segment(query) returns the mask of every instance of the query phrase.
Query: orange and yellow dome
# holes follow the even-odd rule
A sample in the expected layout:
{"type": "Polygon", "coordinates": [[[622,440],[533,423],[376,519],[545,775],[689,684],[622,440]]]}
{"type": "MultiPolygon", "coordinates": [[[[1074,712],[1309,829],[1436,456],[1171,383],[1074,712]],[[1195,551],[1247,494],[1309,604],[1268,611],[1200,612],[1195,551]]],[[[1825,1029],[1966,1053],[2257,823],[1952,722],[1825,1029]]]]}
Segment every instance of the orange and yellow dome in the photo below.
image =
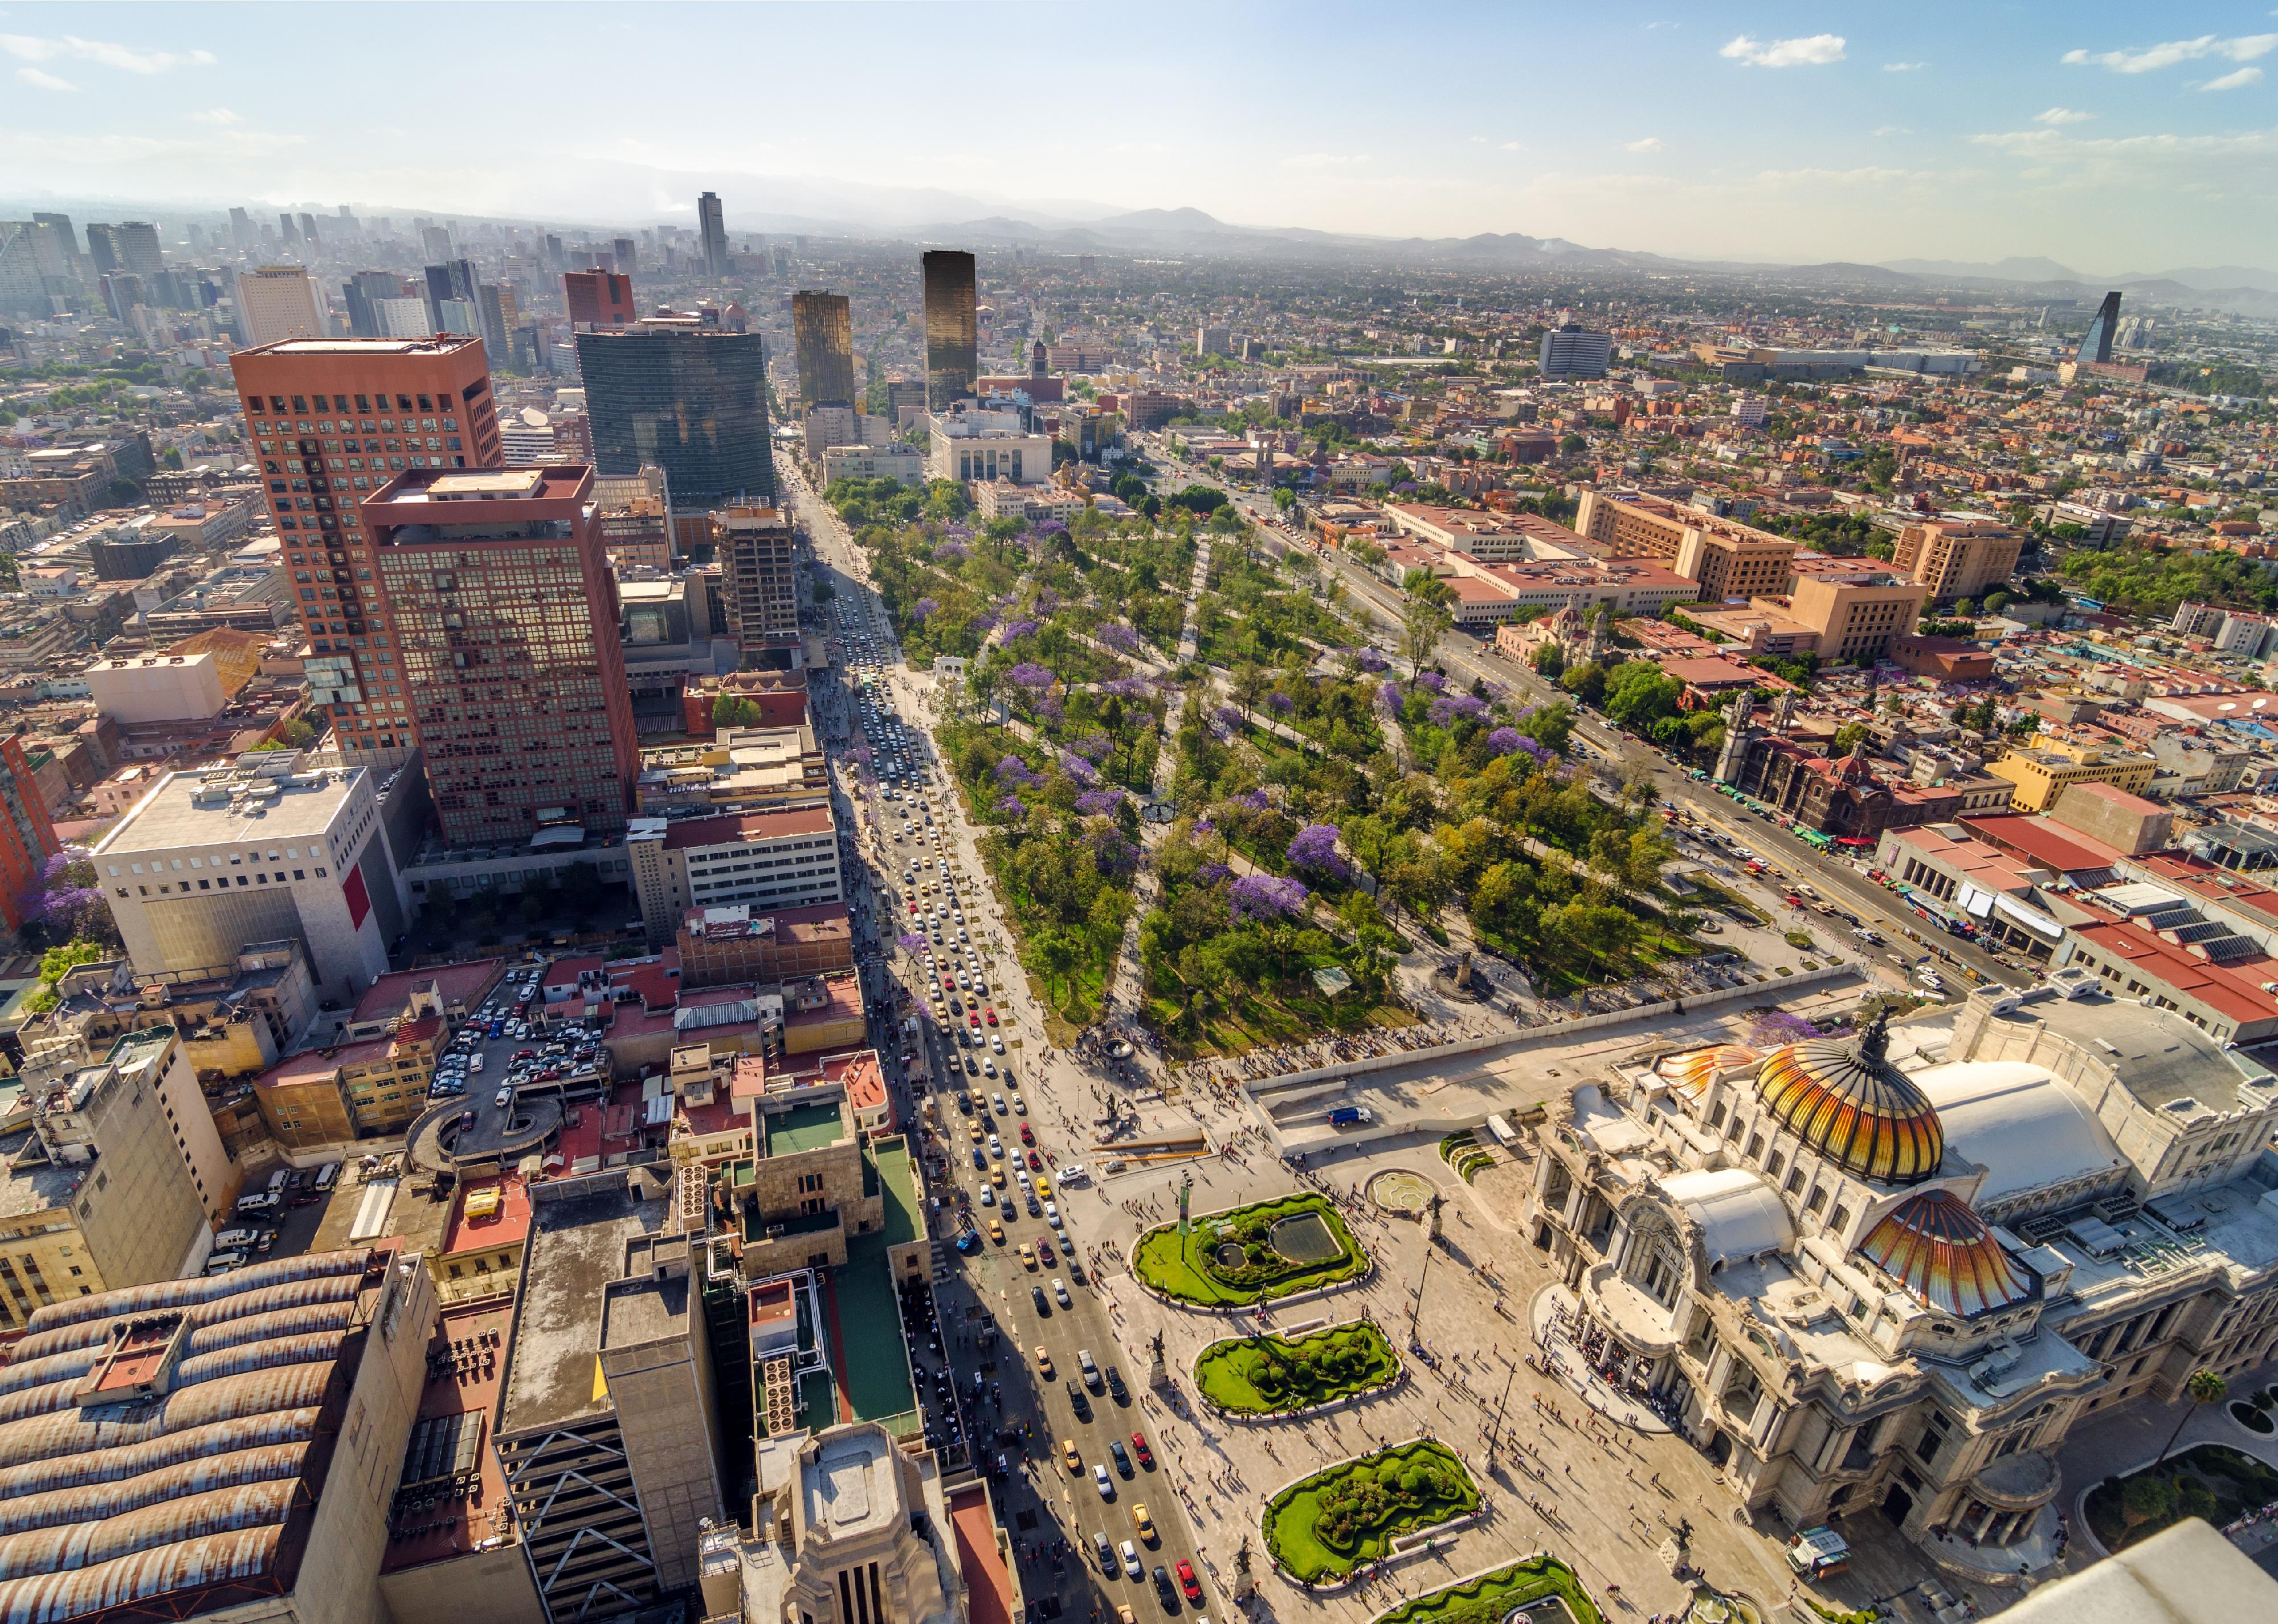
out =
{"type": "Polygon", "coordinates": [[[2002,1247],[1984,1222],[1967,1204],[1945,1190],[1932,1190],[1910,1197],[1877,1222],[1861,1243],[1858,1251],[1932,1307],[1964,1317],[1978,1315],[2027,1299],[2033,1291],[2030,1278],[2002,1247]]]}
{"type": "Polygon", "coordinates": [[[1888,1184],[1907,1184],[1934,1176],[1943,1157],[1943,1131],[1934,1107],[1923,1093],[1884,1059],[1883,1022],[1878,1015],[1854,1039],[1815,1039],[1787,1046],[1770,1054],[1757,1075],[1756,1090],[1770,1115],[1818,1153],[1854,1176],[1888,1184]]]}
{"type": "Polygon", "coordinates": [[[1670,1084],[1690,1097],[1698,1098],[1716,1076],[1755,1063],[1762,1058],[1758,1051],[1744,1046],[1724,1045],[1668,1056],[1657,1063],[1655,1069],[1670,1084]]]}

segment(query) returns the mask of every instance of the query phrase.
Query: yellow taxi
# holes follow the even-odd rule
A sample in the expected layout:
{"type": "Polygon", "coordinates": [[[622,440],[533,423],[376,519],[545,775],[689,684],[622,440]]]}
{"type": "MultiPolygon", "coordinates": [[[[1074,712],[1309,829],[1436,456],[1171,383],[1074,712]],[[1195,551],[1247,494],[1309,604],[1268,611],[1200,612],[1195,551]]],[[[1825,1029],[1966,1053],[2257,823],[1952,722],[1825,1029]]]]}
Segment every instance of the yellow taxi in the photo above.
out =
{"type": "Polygon", "coordinates": [[[1002,1164],[993,1162],[990,1169],[990,1184],[998,1189],[1005,1189],[1006,1182],[1002,1164]]]}
{"type": "Polygon", "coordinates": [[[991,1241],[1001,1246],[1005,1241],[1005,1233],[998,1221],[993,1218],[988,1222],[987,1230],[991,1241]]]}
{"type": "Polygon", "coordinates": [[[986,1136],[982,1125],[977,1120],[968,1123],[970,1139],[973,1144],[977,1145],[984,1143],[986,1136]]]}
{"type": "Polygon", "coordinates": [[[1149,1514],[1147,1506],[1143,1503],[1135,1503],[1133,1509],[1135,1526],[1141,1539],[1151,1547],[1157,1543],[1158,1534],[1149,1514]]]}
{"type": "Polygon", "coordinates": [[[1040,1376],[1046,1381],[1055,1380],[1053,1363],[1048,1351],[1039,1344],[1034,1351],[1036,1362],[1040,1376]]]}
{"type": "Polygon", "coordinates": [[[1040,1176],[1034,1179],[1034,1191],[1040,1201],[1052,1199],[1052,1189],[1047,1178],[1040,1176]]]}
{"type": "Polygon", "coordinates": [[[1025,1269],[1030,1272],[1035,1272],[1038,1267],[1036,1256],[1031,1245],[1024,1242],[1018,1245],[1018,1253],[1025,1269]]]}
{"type": "Polygon", "coordinates": [[[1062,1440],[1062,1458],[1065,1469],[1072,1475],[1082,1473],[1082,1464],[1077,1447],[1072,1439],[1062,1440]]]}

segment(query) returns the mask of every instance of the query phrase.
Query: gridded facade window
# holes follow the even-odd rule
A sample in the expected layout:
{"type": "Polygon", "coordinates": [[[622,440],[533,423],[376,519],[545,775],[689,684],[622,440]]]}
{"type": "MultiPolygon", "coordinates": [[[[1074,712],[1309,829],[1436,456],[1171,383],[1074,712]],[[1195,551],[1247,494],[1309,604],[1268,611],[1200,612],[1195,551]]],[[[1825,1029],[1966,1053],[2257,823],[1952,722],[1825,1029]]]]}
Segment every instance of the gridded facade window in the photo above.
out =
{"type": "Polygon", "coordinates": [[[675,503],[703,504],[740,499],[775,501],[776,491],[767,400],[764,345],[761,334],[643,326],[620,331],[578,333],[576,341],[586,395],[595,461],[602,475],[631,476],[651,463],[664,469],[675,503]]]}

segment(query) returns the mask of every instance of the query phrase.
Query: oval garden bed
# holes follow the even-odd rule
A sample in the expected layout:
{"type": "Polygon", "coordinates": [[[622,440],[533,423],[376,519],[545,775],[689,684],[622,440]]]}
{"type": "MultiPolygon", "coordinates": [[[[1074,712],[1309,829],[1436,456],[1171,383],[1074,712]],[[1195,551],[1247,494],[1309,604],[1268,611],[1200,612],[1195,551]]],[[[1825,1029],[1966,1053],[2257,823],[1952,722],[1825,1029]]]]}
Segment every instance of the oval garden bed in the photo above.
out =
{"type": "Polygon", "coordinates": [[[1303,1192],[1194,1219],[1183,1237],[1175,1224],[1162,1226],[1141,1237],[1132,1251],[1132,1270],[1143,1283],[1174,1300],[1211,1307],[1245,1305],[1354,1280],[1367,1273],[1368,1257],[1332,1204],[1316,1193],[1303,1192]]]}
{"type": "Polygon", "coordinates": [[[1479,1509],[1480,1494],[1465,1465],[1450,1449],[1433,1440],[1417,1440],[1344,1461],[1293,1483],[1274,1497],[1263,1514],[1262,1531],[1267,1552],[1281,1568],[1303,1583],[1342,1582],[1357,1567],[1389,1554],[1395,1539],[1471,1514],[1479,1509]]]}
{"type": "Polygon", "coordinates": [[[1379,1616],[1373,1624],[1498,1624],[1516,1611],[1556,1597],[1575,1624],[1604,1624],[1601,1613],[1568,1565],[1545,1553],[1483,1573],[1448,1587],[1405,1601],[1379,1616]]]}
{"type": "Polygon", "coordinates": [[[1274,1334],[1226,1339],[1208,1344],[1196,1358],[1193,1374],[1202,1397],[1222,1411],[1236,1414],[1265,1415],[1313,1408],[1380,1387],[1395,1380],[1400,1373],[1400,1360],[1385,1334],[1372,1321],[1361,1320],[1289,1339],[1274,1334]]]}

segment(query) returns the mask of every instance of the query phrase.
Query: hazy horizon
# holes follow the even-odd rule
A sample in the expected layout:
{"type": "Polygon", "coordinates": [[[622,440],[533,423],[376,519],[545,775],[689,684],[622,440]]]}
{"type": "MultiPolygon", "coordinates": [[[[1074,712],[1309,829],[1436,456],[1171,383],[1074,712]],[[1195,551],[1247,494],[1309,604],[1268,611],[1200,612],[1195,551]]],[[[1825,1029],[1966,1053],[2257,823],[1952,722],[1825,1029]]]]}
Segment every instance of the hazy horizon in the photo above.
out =
{"type": "Polygon", "coordinates": [[[2265,70],[2278,59],[2278,22],[2267,2],[2160,14],[2093,2],[2041,13],[1935,5],[1897,18],[1794,4],[1581,15],[1459,4],[1397,15],[1348,5],[1151,8],[1135,28],[1125,12],[1008,4],[568,7],[15,5],[0,11],[0,65],[12,76],[0,190],[12,199],[114,199],[160,207],[327,207],[600,224],[691,223],[699,190],[722,191],[730,224],[789,216],[894,231],[972,217],[928,210],[929,193],[1000,213],[1074,223],[1129,210],[1197,208],[1228,224],[1405,238],[1514,233],[1682,258],[1783,262],[2050,258],[2085,275],[2278,263],[2278,138],[2265,70]],[[377,80],[363,65],[400,55],[411,65],[377,80]]]}

